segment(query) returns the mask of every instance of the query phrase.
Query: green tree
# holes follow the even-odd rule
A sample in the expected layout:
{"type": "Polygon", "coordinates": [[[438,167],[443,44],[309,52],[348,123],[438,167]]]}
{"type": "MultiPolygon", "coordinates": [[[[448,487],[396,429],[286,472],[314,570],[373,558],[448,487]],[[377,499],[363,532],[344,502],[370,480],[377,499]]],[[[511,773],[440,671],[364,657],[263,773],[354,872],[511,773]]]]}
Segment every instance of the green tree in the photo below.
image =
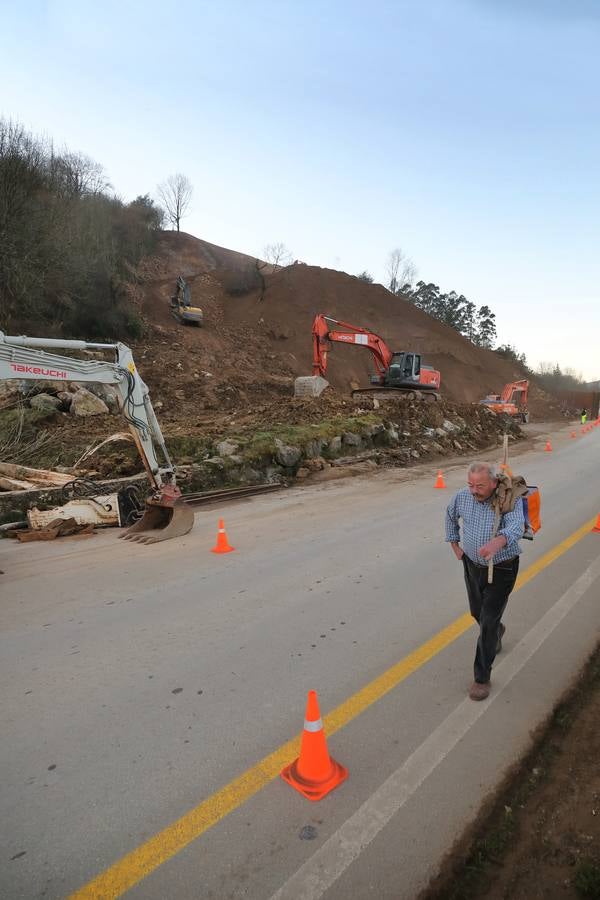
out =
{"type": "Polygon", "coordinates": [[[475,303],[453,290],[444,294],[436,284],[419,281],[414,288],[408,288],[402,291],[407,299],[428,314],[453,328],[472,342],[483,347],[492,348],[496,335],[495,315],[488,306],[482,306],[477,310],[475,303]]]}
{"type": "Polygon", "coordinates": [[[143,255],[151,251],[158,235],[163,213],[145,197],[127,205],[109,192],[110,185],[102,167],[86,156],[68,151],[56,153],[51,143],[28,134],[21,125],[0,118],[0,326],[7,330],[29,330],[35,321],[35,330],[83,338],[115,338],[139,334],[140,324],[127,297],[127,284],[135,278],[135,267],[143,255]]]}
{"type": "Polygon", "coordinates": [[[504,344],[497,347],[494,351],[500,356],[516,363],[523,367],[524,369],[529,370],[525,354],[520,352],[511,344],[504,344]]]}
{"type": "Polygon", "coordinates": [[[481,347],[492,349],[496,336],[496,332],[495,315],[488,306],[485,305],[480,307],[477,313],[477,329],[474,342],[481,347]]]}

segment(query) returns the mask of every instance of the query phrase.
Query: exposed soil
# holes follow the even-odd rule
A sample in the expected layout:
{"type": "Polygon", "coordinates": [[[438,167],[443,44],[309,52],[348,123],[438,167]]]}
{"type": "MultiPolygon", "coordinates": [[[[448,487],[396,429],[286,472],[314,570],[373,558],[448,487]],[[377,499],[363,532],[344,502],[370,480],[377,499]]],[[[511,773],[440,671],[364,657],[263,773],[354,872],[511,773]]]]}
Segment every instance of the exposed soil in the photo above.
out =
{"type": "MultiPolygon", "coordinates": [[[[499,392],[505,383],[525,376],[520,368],[491,351],[476,347],[451,328],[434,320],[406,300],[392,295],[380,285],[371,285],[345,273],[303,265],[293,265],[279,271],[262,270],[264,288],[256,271],[256,261],[181,233],[165,233],[159,259],[147,262],[134,298],[147,325],[147,337],[134,347],[137,363],[159,407],[161,422],[198,418],[205,411],[237,410],[270,403],[272,399],[291,397],[295,376],[311,374],[312,354],[311,329],[314,313],[321,312],[379,333],[393,350],[410,349],[423,354],[424,361],[441,371],[443,396],[458,403],[477,402],[490,392],[499,392]],[[170,314],[169,300],[180,272],[190,284],[193,303],[204,308],[204,328],[179,325],[170,314]]],[[[338,393],[348,397],[353,388],[368,385],[372,366],[370,353],[362,347],[336,344],[330,355],[327,378],[338,393]]],[[[548,421],[563,418],[561,404],[532,381],[529,405],[533,418],[548,421]]]]}
{"type": "Polygon", "coordinates": [[[472,898],[491,900],[516,900],[600,898],[600,692],[600,646],[569,695],[558,707],[547,726],[540,730],[532,752],[505,781],[495,797],[447,859],[440,875],[419,900],[466,900],[472,898]]]}
{"type": "MultiPolygon", "coordinates": [[[[394,422],[398,430],[398,438],[387,458],[383,449],[381,464],[407,466],[417,462],[430,461],[463,452],[478,456],[483,452],[500,461],[500,447],[507,424],[481,406],[474,404],[457,404],[444,401],[432,403],[408,402],[404,399],[380,401],[376,410],[372,399],[352,400],[331,389],[318,398],[273,398],[269,404],[257,404],[231,411],[205,410],[200,413],[190,413],[187,419],[161,417],[161,427],[176,464],[192,463],[210,449],[213,455],[215,444],[227,438],[247,444],[253,437],[262,436],[265,442],[278,436],[286,442],[301,446],[328,430],[333,434],[355,429],[353,424],[376,417],[378,421],[394,422]],[[446,432],[441,427],[446,420],[459,423],[460,432],[446,432]],[[410,459],[400,452],[403,447],[417,452],[410,459]]],[[[39,440],[5,455],[5,461],[42,467],[71,466],[93,444],[127,430],[121,415],[98,415],[83,419],[64,413],[49,413],[35,424],[39,440]]],[[[126,440],[106,444],[91,460],[94,476],[110,477],[131,475],[144,469],[134,445],[126,440]]],[[[512,447],[527,440],[517,425],[510,424],[510,440],[512,447]]]]}

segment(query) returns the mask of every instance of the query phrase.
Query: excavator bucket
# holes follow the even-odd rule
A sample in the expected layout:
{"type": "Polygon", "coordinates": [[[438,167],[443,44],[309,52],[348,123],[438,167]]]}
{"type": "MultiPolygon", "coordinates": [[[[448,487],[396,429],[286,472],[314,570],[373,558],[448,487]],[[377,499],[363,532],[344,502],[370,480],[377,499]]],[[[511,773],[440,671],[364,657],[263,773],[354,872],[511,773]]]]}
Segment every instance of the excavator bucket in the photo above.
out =
{"type": "Polygon", "coordinates": [[[128,529],[120,536],[124,539],[146,544],[150,544],[160,542],[185,535],[191,531],[194,523],[194,512],[182,498],[169,505],[161,505],[156,503],[148,502],[141,519],[128,529]]]}
{"type": "Polygon", "coordinates": [[[329,385],[329,381],[318,375],[313,376],[301,376],[296,378],[294,384],[294,397],[319,397],[329,385]]]}

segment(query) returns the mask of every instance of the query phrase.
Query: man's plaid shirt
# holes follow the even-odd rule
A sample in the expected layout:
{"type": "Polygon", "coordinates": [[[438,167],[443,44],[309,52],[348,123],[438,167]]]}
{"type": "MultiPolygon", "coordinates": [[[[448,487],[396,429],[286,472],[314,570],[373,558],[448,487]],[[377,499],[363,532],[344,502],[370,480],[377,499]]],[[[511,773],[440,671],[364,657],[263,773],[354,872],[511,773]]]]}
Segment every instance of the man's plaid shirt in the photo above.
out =
{"type": "MultiPolygon", "coordinates": [[[[447,507],[445,522],[446,542],[461,542],[462,549],[470,560],[480,566],[487,566],[488,562],[478,554],[478,550],[491,539],[495,517],[495,513],[489,500],[482,502],[477,501],[471,494],[468,488],[464,488],[455,495],[447,507]],[[462,520],[462,539],[459,530],[459,520],[462,520]]],[[[517,503],[514,510],[501,516],[497,535],[505,535],[507,542],[506,546],[497,552],[493,559],[494,565],[509,560],[520,554],[521,550],[518,542],[524,531],[524,516],[521,502],[517,503]]]]}

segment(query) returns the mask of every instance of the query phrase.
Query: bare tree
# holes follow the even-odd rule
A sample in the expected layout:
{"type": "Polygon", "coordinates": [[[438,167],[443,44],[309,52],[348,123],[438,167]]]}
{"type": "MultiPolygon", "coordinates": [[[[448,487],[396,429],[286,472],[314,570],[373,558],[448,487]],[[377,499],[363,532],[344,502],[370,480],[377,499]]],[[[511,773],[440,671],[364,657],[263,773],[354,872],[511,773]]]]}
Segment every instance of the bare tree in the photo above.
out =
{"type": "Polygon", "coordinates": [[[179,233],[180,230],[180,221],[187,213],[190,206],[193,189],[192,185],[188,178],[182,174],[180,173],[168,177],[165,182],[161,183],[158,187],[158,195],[165,209],[167,218],[179,233]]]}
{"type": "Polygon", "coordinates": [[[108,192],[112,187],[105,173],[103,166],[85,154],[72,152],[65,150],[58,155],[52,154],[49,161],[49,173],[55,190],[62,196],[78,197],[103,194],[108,192]]]}
{"type": "Polygon", "coordinates": [[[386,268],[386,272],[388,276],[388,288],[393,294],[397,294],[401,292],[403,288],[412,286],[416,276],[417,270],[411,259],[403,252],[401,248],[396,248],[389,253],[386,268]]]}
{"type": "Polygon", "coordinates": [[[280,242],[266,245],[263,250],[263,254],[265,261],[278,268],[289,265],[292,261],[292,255],[284,243],[280,242]]]}

